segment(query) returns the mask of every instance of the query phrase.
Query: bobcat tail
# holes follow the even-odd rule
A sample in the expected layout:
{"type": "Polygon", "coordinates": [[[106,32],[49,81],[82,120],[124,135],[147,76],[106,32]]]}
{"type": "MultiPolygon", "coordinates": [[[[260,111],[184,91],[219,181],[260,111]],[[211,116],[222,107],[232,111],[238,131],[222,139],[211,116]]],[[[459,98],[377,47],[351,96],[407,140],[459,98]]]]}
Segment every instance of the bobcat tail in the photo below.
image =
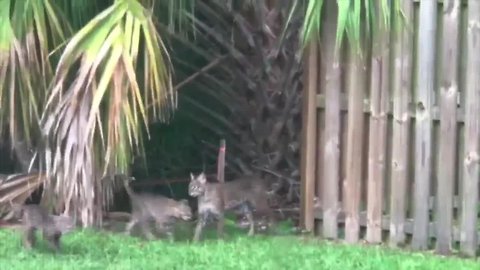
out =
{"type": "Polygon", "coordinates": [[[134,191],[132,190],[130,186],[130,182],[135,180],[135,178],[133,177],[125,177],[123,181],[125,189],[127,193],[130,197],[135,197],[134,191]]]}
{"type": "MultiPolygon", "coordinates": [[[[226,143],[225,139],[221,139],[220,142],[220,146],[217,163],[217,174],[218,180],[220,184],[219,185],[220,201],[221,209],[224,209],[225,205],[225,193],[224,186],[225,180],[224,182],[225,166],[225,161],[226,143]]],[[[222,214],[219,221],[217,225],[217,233],[219,237],[222,237],[224,229],[224,218],[223,214],[222,214]]]]}

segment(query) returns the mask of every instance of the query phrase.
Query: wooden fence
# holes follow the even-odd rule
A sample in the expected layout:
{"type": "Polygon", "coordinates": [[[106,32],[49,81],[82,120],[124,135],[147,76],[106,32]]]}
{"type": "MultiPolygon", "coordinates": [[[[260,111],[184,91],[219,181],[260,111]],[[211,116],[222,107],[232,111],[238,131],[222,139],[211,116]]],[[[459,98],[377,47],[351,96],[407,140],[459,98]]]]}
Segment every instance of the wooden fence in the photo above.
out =
{"type": "MultiPolygon", "coordinates": [[[[301,222],[305,229],[318,232],[323,238],[334,239],[340,238],[350,243],[356,243],[363,239],[370,243],[388,242],[393,246],[409,244],[416,250],[435,248],[438,253],[447,254],[456,249],[469,256],[475,256],[479,244],[477,216],[479,182],[480,104],[480,1],[445,0],[441,1],[423,1],[403,0],[402,4],[408,27],[376,37],[363,58],[347,48],[335,55],[336,1],[325,1],[320,42],[310,44],[305,60],[306,69],[301,166],[302,185],[301,222]],[[320,203],[314,208],[315,196],[320,203]]],[[[391,25],[395,27],[399,24],[395,19],[391,25]]]]}

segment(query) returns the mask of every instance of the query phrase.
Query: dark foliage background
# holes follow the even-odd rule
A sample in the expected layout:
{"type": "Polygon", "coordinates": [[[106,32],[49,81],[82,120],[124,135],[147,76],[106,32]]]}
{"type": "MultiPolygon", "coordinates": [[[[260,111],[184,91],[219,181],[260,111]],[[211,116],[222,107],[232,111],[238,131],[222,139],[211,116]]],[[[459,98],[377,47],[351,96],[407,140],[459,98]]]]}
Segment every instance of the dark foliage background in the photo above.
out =
{"type": "Polygon", "coordinates": [[[280,184],[288,196],[287,201],[295,200],[298,195],[299,138],[301,127],[301,74],[302,70],[299,38],[304,9],[289,1],[276,1],[275,5],[267,1],[255,1],[240,6],[228,5],[227,1],[206,1],[196,1],[195,17],[187,15],[195,25],[196,31],[180,35],[158,25],[162,33],[168,33],[175,73],[176,83],[180,84],[179,93],[179,105],[174,119],[169,125],[155,124],[151,130],[152,140],[146,141],[146,164],[138,159],[133,173],[139,178],[150,179],[160,182],[170,179],[189,178],[189,172],[197,173],[204,169],[209,173],[215,173],[217,150],[220,138],[226,138],[227,144],[227,181],[240,174],[251,173],[260,173],[280,184]]]}

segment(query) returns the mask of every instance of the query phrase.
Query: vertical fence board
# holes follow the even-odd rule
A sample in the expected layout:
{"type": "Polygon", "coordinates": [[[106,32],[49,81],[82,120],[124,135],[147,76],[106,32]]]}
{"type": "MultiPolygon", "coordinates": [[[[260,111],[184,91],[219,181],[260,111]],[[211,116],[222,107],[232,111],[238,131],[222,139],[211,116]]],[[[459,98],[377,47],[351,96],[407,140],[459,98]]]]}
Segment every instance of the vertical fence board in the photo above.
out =
{"type": "Polygon", "coordinates": [[[344,197],[346,217],[345,222],[345,240],[350,243],[356,243],[359,239],[360,226],[359,221],[360,195],[362,174],[362,158],[364,119],[363,105],[365,82],[365,57],[362,56],[351,47],[349,54],[350,60],[348,74],[348,110],[347,145],[346,168],[345,195],[344,197]]]}
{"type": "Polygon", "coordinates": [[[316,118],[317,114],[316,102],[316,98],[318,83],[318,45],[315,39],[309,46],[307,55],[307,73],[306,84],[303,97],[302,128],[302,143],[301,166],[301,210],[300,217],[301,227],[308,231],[312,231],[314,226],[313,203],[314,203],[316,159],[316,128],[317,122],[316,118]]]}
{"type": "Polygon", "coordinates": [[[467,52],[468,58],[466,76],[466,93],[465,116],[465,131],[464,146],[465,154],[463,164],[464,164],[463,195],[461,222],[461,252],[471,256],[475,256],[477,245],[477,215],[478,193],[479,159],[480,111],[480,47],[480,1],[468,1],[468,23],[467,52]]]}
{"type": "MultiPolygon", "coordinates": [[[[468,26],[468,9],[465,5],[461,5],[460,13],[459,54],[459,58],[458,60],[460,64],[458,77],[459,89],[459,96],[458,100],[459,104],[459,108],[465,109],[466,96],[465,93],[466,85],[467,63],[468,62],[467,51],[468,44],[467,43],[468,34],[467,30],[468,26]]],[[[457,176],[456,187],[456,194],[461,202],[463,200],[463,184],[464,166],[463,166],[465,151],[465,145],[464,141],[465,137],[465,126],[463,121],[462,123],[458,123],[457,142],[457,163],[456,172],[457,176]]],[[[460,224],[461,223],[462,203],[460,203],[454,213],[455,223],[460,224]]]]}
{"type": "Polygon", "coordinates": [[[323,226],[322,233],[325,238],[335,239],[338,237],[338,225],[337,216],[339,207],[338,203],[338,199],[340,176],[340,130],[341,126],[340,113],[341,76],[339,64],[340,51],[335,51],[335,36],[337,12],[336,11],[336,3],[331,1],[326,1],[324,8],[328,10],[325,14],[322,32],[323,43],[322,64],[322,69],[325,70],[325,96],[328,101],[325,105],[325,121],[324,162],[322,198],[323,216],[323,226]]]}
{"type": "MultiPolygon", "coordinates": [[[[400,1],[407,24],[403,30],[399,19],[393,16],[392,65],[385,59],[388,54],[380,49],[378,43],[374,43],[370,79],[370,92],[366,94],[365,60],[345,46],[349,54],[344,64],[342,53],[335,54],[334,42],[337,12],[326,12],[322,22],[321,57],[314,60],[321,68],[312,86],[312,73],[305,87],[316,87],[310,95],[317,94],[319,80],[326,100],[314,117],[315,129],[313,142],[307,143],[308,135],[303,135],[304,147],[312,149],[314,153],[302,149],[302,225],[308,230],[313,229],[313,197],[316,187],[322,208],[322,236],[333,240],[339,237],[339,223],[345,224],[345,240],[350,243],[359,242],[361,227],[366,226],[366,241],[375,243],[382,242],[382,222],[389,220],[390,245],[395,246],[406,242],[406,231],[413,234],[412,245],[413,249],[427,249],[431,236],[436,239],[436,253],[451,254],[453,242],[459,240],[462,253],[473,256],[478,248],[477,214],[479,189],[480,163],[480,103],[480,48],[476,40],[480,40],[480,3],[460,0],[441,1],[400,1]],[[436,88],[435,74],[439,74],[438,103],[434,100],[436,88]],[[443,23],[442,35],[437,39],[437,23],[443,23]],[[392,87],[392,104],[389,104],[389,79],[392,87]],[[382,209],[389,207],[389,218],[382,216],[382,209]],[[314,184],[315,176],[322,179],[321,186],[314,184]],[[311,155],[311,163],[309,168],[307,155],[311,155]],[[429,222],[433,210],[434,224],[429,222]],[[326,118],[319,121],[319,113],[326,118]],[[413,96],[416,102],[410,103],[413,96]],[[311,180],[307,181],[310,172],[311,180]]],[[[325,6],[330,5],[336,8],[336,2],[326,2],[325,6]]],[[[308,125],[304,122],[305,132],[308,125]]],[[[308,64],[312,65],[311,57],[308,64]]]]}
{"type": "MultiPolygon", "coordinates": [[[[323,175],[324,167],[324,152],[325,130],[325,110],[317,110],[317,126],[316,157],[316,168],[315,193],[314,197],[315,199],[314,208],[321,204],[323,195],[322,189],[323,191],[324,179],[323,175]]],[[[318,79],[319,83],[317,94],[321,95],[325,95],[325,84],[326,86],[325,70],[323,70],[323,66],[320,66],[319,71],[318,79]]],[[[318,221],[315,221],[315,233],[317,234],[322,231],[322,223],[318,221]]],[[[323,46],[319,45],[319,65],[323,64],[322,63],[323,55],[320,49],[323,46]]]]}
{"type": "MultiPolygon", "coordinates": [[[[406,202],[409,167],[409,152],[408,152],[410,144],[409,139],[410,121],[408,104],[410,100],[410,94],[412,83],[412,75],[413,30],[405,28],[399,29],[400,22],[398,18],[394,18],[393,26],[395,31],[394,47],[393,93],[393,125],[392,129],[393,135],[392,145],[391,178],[391,205],[390,214],[391,218],[390,231],[390,245],[395,246],[405,241],[405,234],[404,225],[406,217],[406,202]]],[[[413,2],[409,1],[403,1],[402,8],[407,22],[413,22],[413,2]]]]}
{"type": "Polygon", "coordinates": [[[414,204],[414,229],[412,243],[413,249],[426,249],[428,246],[428,232],[429,216],[428,201],[429,197],[431,172],[432,118],[431,118],[434,87],[435,61],[435,38],[437,7],[437,1],[420,1],[420,8],[419,27],[418,50],[418,67],[417,90],[416,116],[415,135],[415,155],[414,204]]]}
{"type": "Polygon", "coordinates": [[[460,5],[460,0],[446,0],[443,4],[443,25],[442,64],[440,92],[440,132],[438,168],[437,199],[436,209],[437,239],[436,251],[440,254],[449,254],[451,250],[452,239],[453,211],[453,197],[455,176],[456,156],[457,110],[458,82],[458,36],[460,5]]]}
{"type": "Polygon", "coordinates": [[[347,176],[346,172],[347,164],[347,144],[348,138],[347,140],[348,118],[348,114],[343,112],[341,112],[341,135],[340,154],[341,162],[340,164],[341,168],[340,173],[341,181],[339,184],[339,191],[338,195],[340,196],[340,200],[339,201],[341,202],[340,206],[342,211],[344,211],[346,207],[345,202],[345,185],[347,176]]]}
{"type": "MultiPolygon", "coordinates": [[[[389,79],[389,38],[388,33],[384,27],[379,27],[379,33],[374,36],[372,54],[370,92],[370,122],[368,159],[367,208],[367,225],[366,240],[371,243],[380,243],[382,240],[382,228],[383,192],[383,188],[385,176],[387,136],[387,114],[389,97],[388,93],[389,79]]],[[[380,20],[383,20],[383,12],[378,5],[376,8],[380,20]]]]}
{"type": "MultiPolygon", "coordinates": [[[[326,111],[322,110],[317,112],[317,124],[316,159],[316,173],[314,201],[314,209],[318,207],[318,206],[322,207],[324,183],[324,174],[323,176],[324,168],[324,152],[325,130],[325,112],[326,111]]],[[[314,216],[314,222],[315,228],[314,230],[315,234],[321,233],[322,229],[322,222],[316,221],[314,216]]],[[[320,82],[319,89],[324,89],[325,83],[323,79],[323,82],[320,82]]],[[[319,76],[324,76],[321,71],[319,76]]]]}

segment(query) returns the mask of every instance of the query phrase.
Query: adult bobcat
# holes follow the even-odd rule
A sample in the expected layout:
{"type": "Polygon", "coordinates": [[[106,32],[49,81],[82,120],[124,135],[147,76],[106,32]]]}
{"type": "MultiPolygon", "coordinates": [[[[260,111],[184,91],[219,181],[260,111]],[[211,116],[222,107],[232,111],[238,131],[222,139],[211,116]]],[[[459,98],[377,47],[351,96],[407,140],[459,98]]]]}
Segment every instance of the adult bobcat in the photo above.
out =
{"type": "Polygon", "coordinates": [[[173,241],[172,225],[176,219],[190,220],[192,216],[191,209],[186,200],[177,201],[160,195],[146,194],[142,194],[136,193],[130,188],[129,183],[134,178],[129,178],[124,181],[125,188],[131,200],[132,212],[130,220],[126,227],[125,233],[130,235],[133,228],[137,223],[140,224],[142,230],[146,237],[150,240],[155,238],[150,229],[149,222],[154,221],[158,230],[161,232],[166,234],[170,241],[173,241]]]}
{"type": "Polygon", "coordinates": [[[249,228],[248,235],[251,236],[254,234],[254,229],[255,223],[253,217],[253,212],[255,209],[257,213],[266,214],[272,222],[273,218],[273,210],[268,206],[267,193],[267,189],[265,181],[257,177],[251,176],[246,176],[224,183],[224,209],[221,209],[221,205],[219,187],[219,183],[208,183],[205,175],[202,171],[196,178],[192,173],[188,189],[189,195],[198,199],[198,221],[195,230],[194,241],[198,241],[201,233],[211,215],[217,220],[223,217],[225,211],[233,211],[245,215],[249,222],[249,228]]]}
{"type": "Polygon", "coordinates": [[[76,226],[74,219],[67,216],[50,215],[45,209],[38,205],[33,204],[25,205],[12,204],[12,207],[16,215],[20,215],[22,220],[23,244],[25,248],[30,249],[34,246],[36,241],[35,235],[36,229],[41,230],[44,240],[46,240],[49,246],[56,251],[58,251],[60,247],[60,239],[62,235],[72,231],[76,226]]]}

